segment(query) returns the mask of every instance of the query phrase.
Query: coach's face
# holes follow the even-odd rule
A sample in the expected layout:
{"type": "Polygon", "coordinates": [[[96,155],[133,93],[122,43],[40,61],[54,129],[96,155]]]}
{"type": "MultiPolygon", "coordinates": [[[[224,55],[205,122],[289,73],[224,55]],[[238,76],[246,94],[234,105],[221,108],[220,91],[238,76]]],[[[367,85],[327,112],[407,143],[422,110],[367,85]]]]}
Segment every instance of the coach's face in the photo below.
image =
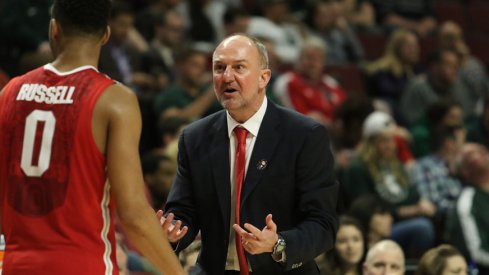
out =
{"type": "Polygon", "coordinates": [[[213,55],[213,74],[214,90],[219,101],[225,109],[227,109],[233,118],[240,122],[244,122],[256,112],[262,104],[265,94],[265,88],[271,76],[271,70],[263,68],[259,52],[254,43],[247,37],[236,35],[225,39],[216,49],[213,55]]]}

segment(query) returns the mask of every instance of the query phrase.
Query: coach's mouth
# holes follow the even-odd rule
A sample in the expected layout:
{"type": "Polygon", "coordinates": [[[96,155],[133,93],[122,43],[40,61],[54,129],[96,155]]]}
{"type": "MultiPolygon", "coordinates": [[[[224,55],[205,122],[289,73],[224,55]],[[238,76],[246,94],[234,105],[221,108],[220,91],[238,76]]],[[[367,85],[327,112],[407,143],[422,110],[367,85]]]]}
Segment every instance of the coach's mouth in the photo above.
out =
{"type": "Polygon", "coordinates": [[[224,93],[233,93],[239,91],[237,89],[233,88],[226,88],[225,90],[224,88],[224,93]]]}

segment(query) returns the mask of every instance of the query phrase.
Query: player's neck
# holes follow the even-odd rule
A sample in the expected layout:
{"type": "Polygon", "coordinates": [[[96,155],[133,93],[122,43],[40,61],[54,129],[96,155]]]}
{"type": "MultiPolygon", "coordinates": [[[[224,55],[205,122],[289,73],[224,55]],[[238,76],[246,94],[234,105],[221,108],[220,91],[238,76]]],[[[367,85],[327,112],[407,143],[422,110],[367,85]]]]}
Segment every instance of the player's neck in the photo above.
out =
{"type": "Polygon", "coordinates": [[[92,43],[78,43],[79,41],[76,43],[70,43],[65,45],[56,58],[52,63],[52,65],[61,71],[69,71],[76,68],[83,66],[89,66],[98,67],[98,61],[100,53],[100,48],[92,43]]]}

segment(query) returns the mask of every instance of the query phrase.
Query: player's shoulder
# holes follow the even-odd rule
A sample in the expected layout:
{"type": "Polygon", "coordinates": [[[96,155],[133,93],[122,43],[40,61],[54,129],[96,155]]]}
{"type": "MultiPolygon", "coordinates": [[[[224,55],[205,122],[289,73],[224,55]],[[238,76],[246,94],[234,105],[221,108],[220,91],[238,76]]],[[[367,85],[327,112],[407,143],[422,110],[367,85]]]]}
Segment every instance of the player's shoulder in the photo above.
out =
{"type": "Polygon", "coordinates": [[[12,87],[15,87],[18,82],[19,84],[21,80],[24,75],[20,75],[22,76],[17,76],[9,80],[1,90],[0,88],[0,100],[2,97],[6,97],[6,95],[11,89],[12,91],[12,87]]]}
{"type": "Polygon", "coordinates": [[[103,94],[106,98],[110,99],[110,101],[117,102],[128,100],[133,100],[137,99],[136,93],[128,87],[119,82],[115,82],[111,85],[107,86],[103,94]]]}
{"type": "Polygon", "coordinates": [[[137,97],[135,93],[129,88],[121,83],[115,82],[114,84],[110,85],[104,90],[97,103],[98,107],[99,107],[108,111],[113,111],[122,113],[128,110],[125,108],[134,107],[137,103],[137,97]]]}
{"type": "Polygon", "coordinates": [[[5,92],[11,87],[17,86],[15,85],[21,83],[27,78],[30,78],[42,72],[43,68],[44,67],[39,67],[37,68],[32,70],[21,75],[16,76],[10,79],[4,87],[3,87],[2,91],[5,92]]]}
{"type": "Polygon", "coordinates": [[[113,85],[109,85],[104,92],[108,96],[116,98],[133,97],[135,96],[135,93],[128,87],[119,82],[115,82],[113,85]]]}

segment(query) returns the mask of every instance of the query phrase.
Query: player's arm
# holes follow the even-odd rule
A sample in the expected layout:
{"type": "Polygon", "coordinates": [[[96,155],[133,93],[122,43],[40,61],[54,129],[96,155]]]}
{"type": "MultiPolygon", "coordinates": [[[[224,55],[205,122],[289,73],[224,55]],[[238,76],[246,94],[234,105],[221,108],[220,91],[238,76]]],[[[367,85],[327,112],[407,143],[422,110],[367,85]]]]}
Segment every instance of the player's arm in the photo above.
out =
{"type": "Polygon", "coordinates": [[[138,150],[142,122],[136,96],[128,89],[121,85],[112,85],[103,94],[99,103],[106,106],[108,123],[106,151],[109,181],[115,198],[118,214],[130,240],[135,243],[138,249],[164,274],[184,274],[183,270],[167,239],[166,233],[162,230],[154,211],[150,206],[144,194],[144,186],[138,150]]]}

